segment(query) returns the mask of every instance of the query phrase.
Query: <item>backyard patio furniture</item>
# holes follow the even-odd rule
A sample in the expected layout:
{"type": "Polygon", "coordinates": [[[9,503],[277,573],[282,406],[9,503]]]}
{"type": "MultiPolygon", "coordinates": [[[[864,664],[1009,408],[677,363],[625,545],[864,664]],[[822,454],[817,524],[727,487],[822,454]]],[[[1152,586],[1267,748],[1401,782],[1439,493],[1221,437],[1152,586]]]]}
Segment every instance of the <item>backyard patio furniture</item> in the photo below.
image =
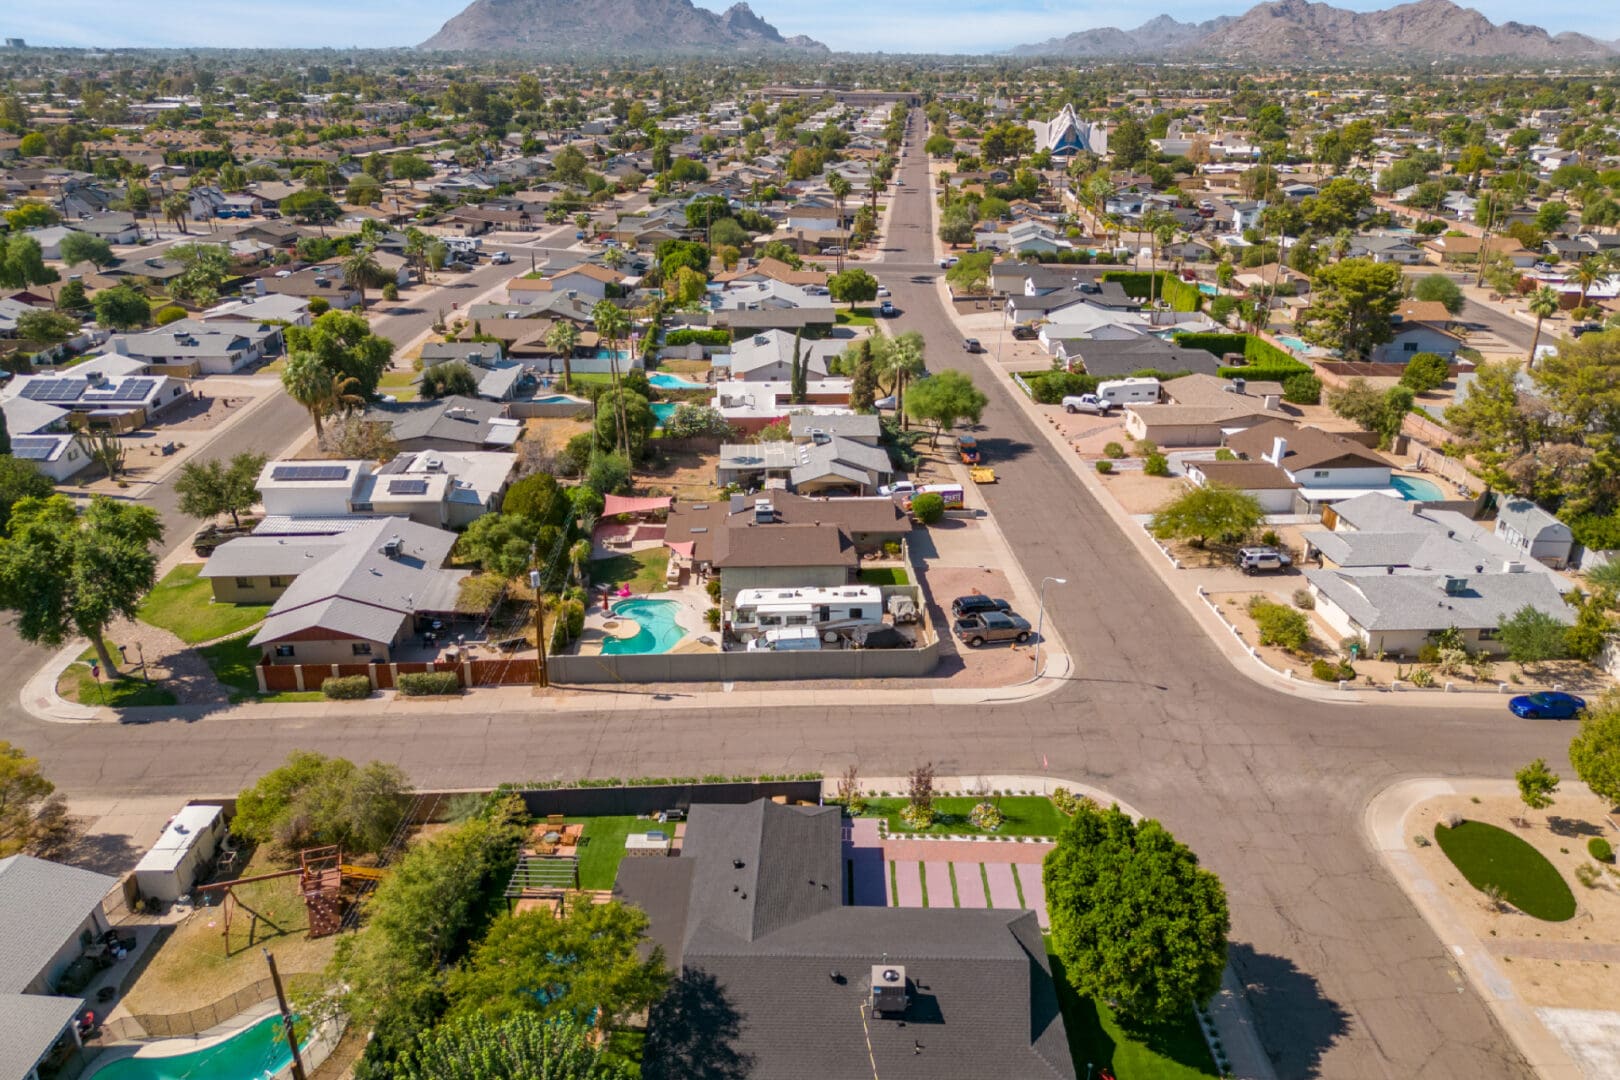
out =
{"type": "Polygon", "coordinates": [[[565,822],[565,815],[559,814],[549,814],[546,818],[546,825],[553,828],[560,828],[564,826],[565,822]]]}

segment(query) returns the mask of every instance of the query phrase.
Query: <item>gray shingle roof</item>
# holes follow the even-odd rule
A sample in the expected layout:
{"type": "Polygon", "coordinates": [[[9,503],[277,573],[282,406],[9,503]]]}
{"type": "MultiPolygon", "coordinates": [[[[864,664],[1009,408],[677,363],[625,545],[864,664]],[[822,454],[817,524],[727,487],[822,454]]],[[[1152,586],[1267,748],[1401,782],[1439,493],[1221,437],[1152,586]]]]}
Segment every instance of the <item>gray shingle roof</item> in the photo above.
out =
{"type": "Polygon", "coordinates": [[[1455,575],[1466,583],[1458,592],[1447,592],[1445,575],[1365,573],[1353,574],[1329,570],[1307,570],[1305,576],[1323,594],[1346,611],[1362,628],[1370,631],[1441,630],[1454,626],[1463,630],[1497,627],[1501,619],[1529,605],[1566,624],[1574,621],[1553,578],[1536,572],[1455,575]]]}
{"type": "Polygon", "coordinates": [[[79,998],[0,993],[0,1077],[25,1077],[50,1050],[67,1025],[72,1021],[82,1003],[79,998]]]}
{"type": "Polygon", "coordinates": [[[0,993],[19,993],[34,980],[118,882],[113,877],[25,855],[15,855],[0,860],[0,993]]]}

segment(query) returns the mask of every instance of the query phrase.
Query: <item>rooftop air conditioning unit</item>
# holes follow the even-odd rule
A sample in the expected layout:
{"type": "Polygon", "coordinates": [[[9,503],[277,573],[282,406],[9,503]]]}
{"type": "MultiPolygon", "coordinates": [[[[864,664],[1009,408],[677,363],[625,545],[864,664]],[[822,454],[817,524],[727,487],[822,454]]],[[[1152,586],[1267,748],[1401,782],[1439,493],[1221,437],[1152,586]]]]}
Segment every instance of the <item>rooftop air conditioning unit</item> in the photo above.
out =
{"type": "Polygon", "coordinates": [[[872,1012],[879,1017],[894,1017],[903,1016],[909,1003],[906,991],[907,982],[904,966],[881,964],[872,968],[872,1012]]]}
{"type": "Polygon", "coordinates": [[[389,538],[382,547],[381,552],[385,557],[392,559],[398,558],[401,554],[403,545],[402,539],[396,535],[389,538]]]}

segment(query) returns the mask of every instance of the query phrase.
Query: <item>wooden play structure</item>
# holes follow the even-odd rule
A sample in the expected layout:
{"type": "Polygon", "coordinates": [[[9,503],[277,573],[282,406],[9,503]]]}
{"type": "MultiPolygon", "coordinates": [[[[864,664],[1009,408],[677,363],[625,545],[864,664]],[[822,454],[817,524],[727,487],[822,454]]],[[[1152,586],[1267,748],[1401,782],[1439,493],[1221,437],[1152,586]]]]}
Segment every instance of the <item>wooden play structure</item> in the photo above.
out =
{"type": "Polygon", "coordinates": [[[249,942],[254,940],[259,922],[263,921],[277,930],[284,932],[270,917],[247,904],[236,892],[238,886],[297,875],[307,914],[309,935],[315,939],[338,932],[343,922],[342,890],[344,878],[368,882],[380,881],[388,875],[387,870],[343,863],[341,848],[334,846],[304,849],[299,854],[299,867],[200,886],[195,891],[199,899],[221,891],[222,933],[228,946],[233,917],[238,907],[245,910],[251,918],[249,942]]]}

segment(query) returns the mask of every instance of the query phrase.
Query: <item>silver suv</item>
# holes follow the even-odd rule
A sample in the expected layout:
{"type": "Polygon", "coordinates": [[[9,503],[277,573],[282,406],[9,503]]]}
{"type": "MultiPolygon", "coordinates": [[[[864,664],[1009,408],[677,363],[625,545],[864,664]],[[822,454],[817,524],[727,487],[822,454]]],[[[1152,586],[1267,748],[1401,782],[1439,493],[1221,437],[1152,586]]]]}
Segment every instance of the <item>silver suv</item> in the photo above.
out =
{"type": "Polygon", "coordinates": [[[1268,547],[1246,547],[1239,550],[1236,560],[1237,567],[1247,574],[1285,570],[1291,566],[1291,557],[1276,548],[1268,547]]]}

